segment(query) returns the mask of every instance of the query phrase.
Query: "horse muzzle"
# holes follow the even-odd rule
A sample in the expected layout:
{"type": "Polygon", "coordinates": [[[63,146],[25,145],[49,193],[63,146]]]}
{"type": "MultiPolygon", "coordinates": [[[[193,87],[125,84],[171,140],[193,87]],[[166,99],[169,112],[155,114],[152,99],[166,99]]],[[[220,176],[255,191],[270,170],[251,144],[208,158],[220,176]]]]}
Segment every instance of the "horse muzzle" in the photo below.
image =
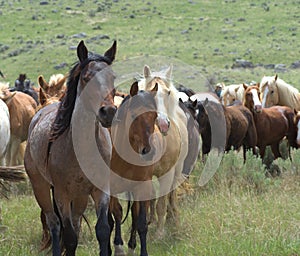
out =
{"type": "Polygon", "coordinates": [[[256,113],[258,113],[262,112],[262,106],[260,105],[255,105],[254,109],[256,113]]]}
{"type": "Polygon", "coordinates": [[[101,124],[104,128],[108,128],[111,127],[113,119],[116,113],[117,109],[117,107],[113,105],[109,106],[103,106],[99,109],[97,119],[101,124]]]}
{"type": "Polygon", "coordinates": [[[159,118],[158,116],[157,120],[157,124],[161,133],[162,133],[162,135],[166,136],[170,127],[170,123],[169,119],[163,118],[159,118]]]}

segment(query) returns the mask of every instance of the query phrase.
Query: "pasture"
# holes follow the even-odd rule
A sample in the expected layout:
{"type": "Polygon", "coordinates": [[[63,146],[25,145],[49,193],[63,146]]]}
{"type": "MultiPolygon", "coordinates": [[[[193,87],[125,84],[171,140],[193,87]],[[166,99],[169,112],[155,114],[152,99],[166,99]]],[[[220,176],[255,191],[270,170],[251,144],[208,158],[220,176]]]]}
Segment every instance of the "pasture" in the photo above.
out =
{"type": "MultiPolygon", "coordinates": [[[[227,84],[255,81],[259,82],[263,75],[277,75],[300,90],[299,62],[300,58],[299,25],[299,1],[245,1],[225,0],[209,1],[205,0],[173,1],[169,0],[163,1],[154,0],[144,1],[120,0],[90,1],[63,1],[59,0],[39,1],[12,0],[0,2],[0,69],[6,76],[6,80],[12,85],[21,72],[37,84],[38,75],[43,75],[47,81],[52,74],[67,72],[76,60],[75,48],[80,40],[84,40],[88,48],[97,52],[101,52],[109,47],[115,38],[118,42],[116,61],[112,67],[119,76],[124,75],[125,79],[132,78],[132,74],[142,73],[144,63],[154,67],[156,61],[168,66],[167,61],[175,62],[174,76],[179,83],[187,84],[196,91],[207,90],[206,84],[211,80],[227,84]],[[243,59],[253,64],[246,68],[239,66],[243,59]],[[176,72],[181,66],[185,70],[180,77],[176,72]],[[157,57],[147,58],[152,55],[157,57]]],[[[154,226],[149,225],[148,247],[149,255],[280,255],[293,256],[300,255],[300,150],[292,150],[292,161],[277,159],[276,163],[282,172],[281,176],[276,178],[266,177],[264,168],[260,161],[249,153],[244,166],[242,155],[231,151],[225,155],[215,176],[203,187],[198,187],[197,182],[204,166],[199,161],[190,179],[193,190],[188,194],[182,193],[179,206],[181,223],[180,229],[174,229],[172,224],[167,224],[165,236],[157,241],[154,226]]],[[[11,185],[10,192],[3,192],[9,199],[0,198],[2,224],[7,228],[0,232],[0,255],[46,255],[46,252],[39,252],[42,229],[39,217],[40,213],[29,183],[24,182],[17,185],[11,185]]],[[[94,229],[96,222],[95,212],[90,201],[86,214],[91,226],[91,232],[87,224],[83,221],[77,256],[97,255],[98,247],[94,229]]],[[[129,238],[129,220],[123,228],[126,244],[129,238]]]]}

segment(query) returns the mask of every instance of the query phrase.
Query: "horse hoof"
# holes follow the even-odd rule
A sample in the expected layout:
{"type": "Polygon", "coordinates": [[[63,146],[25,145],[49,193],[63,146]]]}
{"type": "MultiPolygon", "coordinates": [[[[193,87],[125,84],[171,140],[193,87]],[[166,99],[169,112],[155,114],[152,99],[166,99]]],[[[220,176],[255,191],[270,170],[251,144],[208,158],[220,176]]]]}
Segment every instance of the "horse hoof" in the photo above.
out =
{"type": "Polygon", "coordinates": [[[115,249],[115,254],[113,255],[118,256],[126,256],[126,253],[124,252],[123,245],[114,245],[115,249]]]}
{"type": "Polygon", "coordinates": [[[162,239],[165,235],[165,231],[163,230],[157,230],[155,238],[156,237],[158,239],[162,239]]]}

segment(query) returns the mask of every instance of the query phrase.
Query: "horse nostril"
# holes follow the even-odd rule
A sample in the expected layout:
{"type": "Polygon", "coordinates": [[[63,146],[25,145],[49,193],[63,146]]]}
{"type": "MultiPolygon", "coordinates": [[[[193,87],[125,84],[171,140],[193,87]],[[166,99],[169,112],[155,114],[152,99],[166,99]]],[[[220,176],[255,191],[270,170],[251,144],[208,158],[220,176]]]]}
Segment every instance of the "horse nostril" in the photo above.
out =
{"type": "Polygon", "coordinates": [[[144,147],[142,150],[141,154],[144,155],[145,155],[150,152],[150,149],[152,148],[148,147],[144,147]]]}

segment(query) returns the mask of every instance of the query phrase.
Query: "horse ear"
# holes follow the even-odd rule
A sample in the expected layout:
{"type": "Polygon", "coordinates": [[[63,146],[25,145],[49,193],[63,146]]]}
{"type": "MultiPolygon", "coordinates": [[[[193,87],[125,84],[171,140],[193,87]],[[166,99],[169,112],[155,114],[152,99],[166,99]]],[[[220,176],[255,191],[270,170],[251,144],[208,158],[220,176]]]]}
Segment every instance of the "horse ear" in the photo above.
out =
{"type": "Polygon", "coordinates": [[[136,81],[131,85],[130,92],[130,96],[133,97],[133,96],[137,95],[139,89],[138,86],[138,82],[136,81]]]}
{"type": "Polygon", "coordinates": [[[44,93],[43,89],[41,88],[40,87],[39,94],[39,100],[41,105],[44,105],[46,102],[47,98],[45,94],[44,93]]]}
{"type": "Polygon", "coordinates": [[[149,78],[151,75],[151,71],[149,66],[147,65],[145,65],[144,68],[143,72],[144,74],[144,78],[149,78]]]}
{"type": "Polygon", "coordinates": [[[183,100],[180,98],[179,97],[179,102],[183,103],[183,100]]]}
{"type": "Polygon", "coordinates": [[[104,54],[104,56],[110,59],[112,63],[114,61],[117,49],[117,43],[116,39],[113,43],[113,44],[104,54]]]}
{"type": "Polygon", "coordinates": [[[49,85],[44,78],[43,75],[40,75],[38,78],[38,82],[39,86],[45,90],[49,87],[49,85]]]}
{"type": "Polygon", "coordinates": [[[83,40],[81,41],[80,42],[77,48],[77,55],[79,59],[80,62],[82,62],[88,58],[88,51],[85,45],[83,40]]]}
{"type": "Polygon", "coordinates": [[[208,105],[208,101],[209,103],[207,96],[205,100],[203,103],[203,105],[204,107],[208,105]]]}
{"type": "Polygon", "coordinates": [[[296,116],[298,112],[294,107],[293,111],[294,109],[294,113],[296,116]]]}
{"type": "Polygon", "coordinates": [[[172,75],[173,65],[171,64],[166,71],[165,75],[167,79],[171,79],[172,75]]]}
{"type": "MultiPolygon", "coordinates": [[[[196,108],[198,103],[197,99],[195,99],[192,103],[193,108],[196,108]]],[[[207,99],[207,98],[206,97],[206,99],[207,99]]]]}
{"type": "Polygon", "coordinates": [[[275,83],[278,77],[278,74],[275,74],[274,82],[275,80],[275,83]]]}
{"type": "Polygon", "coordinates": [[[151,91],[153,92],[157,92],[158,90],[158,84],[157,82],[151,91]]]}
{"type": "Polygon", "coordinates": [[[244,90],[248,89],[247,88],[247,86],[244,82],[243,85],[244,90]]]}

